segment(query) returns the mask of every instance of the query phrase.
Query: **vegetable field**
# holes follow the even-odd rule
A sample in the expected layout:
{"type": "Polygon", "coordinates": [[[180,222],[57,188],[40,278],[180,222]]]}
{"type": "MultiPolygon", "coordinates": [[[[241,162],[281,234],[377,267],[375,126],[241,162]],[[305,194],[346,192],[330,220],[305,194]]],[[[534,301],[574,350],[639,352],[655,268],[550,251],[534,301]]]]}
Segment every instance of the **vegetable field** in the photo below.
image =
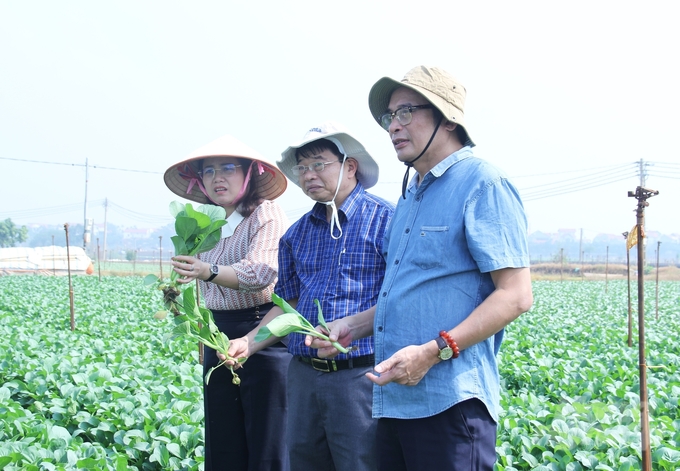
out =
{"type": "MultiPolygon", "coordinates": [[[[156,320],[152,314],[163,307],[160,293],[143,285],[142,277],[75,277],[74,282],[76,331],[70,332],[68,282],[66,278],[35,276],[0,277],[0,453],[0,470],[138,469],[157,470],[202,468],[203,433],[202,382],[195,343],[182,339],[166,339],[173,329],[173,319],[156,320]]],[[[509,327],[501,353],[501,373],[504,386],[497,450],[499,470],[623,470],[640,468],[640,451],[637,328],[632,348],[627,346],[627,302],[625,281],[609,281],[607,293],[602,282],[538,282],[534,283],[535,307],[509,327]]],[[[662,282],[659,289],[659,319],[655,320],[654,283],[647,283],[647,350],[650,423],[654,470],[680,470],[680,348],[677,338],[680,328],[680,282],[662,282]]],[[[635,321],[637,301],[633,299],[635,321]]]]}

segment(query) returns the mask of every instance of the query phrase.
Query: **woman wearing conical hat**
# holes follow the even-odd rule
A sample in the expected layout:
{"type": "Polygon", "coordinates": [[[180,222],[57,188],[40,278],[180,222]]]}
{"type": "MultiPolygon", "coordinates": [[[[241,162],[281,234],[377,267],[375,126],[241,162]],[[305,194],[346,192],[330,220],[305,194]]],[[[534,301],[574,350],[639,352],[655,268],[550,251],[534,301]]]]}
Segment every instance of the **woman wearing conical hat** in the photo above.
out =
{"type": "MultiPolygon", "coordinates": [[[[230,338],[241,337],[254,328],[272,306],[271,297],[277,277],[278,241],[289,225],[284,212],[274,200],[285,191],[287,184],[285,177],[274,164],[252,149],[231,136],[225,136],[198,149],[165,172],[164,179],[169,189],[181,197],[203,204],[214,204],[225,208],[228,223],[223,227],[221,240],[212,250],[196,257],[180,256],[173,257],[173,268],[180,276],[179,281],[186,284],[200,279],[202,299],[212,312],[217,326],[230,338]]],[[[218,368],[212,374],[208,385],[204,385],[205,437],[205,471],[227,469],[236,471],[273,470],[289,470],[285,433],[287,408],[285,383],[290,356],[282,343],[277,343],[249,359],[247,364],[239,373],[241,385],[232,385],[232,376],[228,368],[218,368]]],[[[214,350],[204,346],[204,374],[219,363],[214,350]]]]}

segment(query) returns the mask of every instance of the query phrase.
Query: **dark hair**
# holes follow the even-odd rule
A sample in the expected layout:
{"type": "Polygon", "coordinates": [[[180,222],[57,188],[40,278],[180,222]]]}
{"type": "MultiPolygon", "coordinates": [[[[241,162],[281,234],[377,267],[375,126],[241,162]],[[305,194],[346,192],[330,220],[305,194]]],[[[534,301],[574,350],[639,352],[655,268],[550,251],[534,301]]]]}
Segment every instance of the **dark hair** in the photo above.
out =
{"type": "MultiPolygon", "coordinates": [[[[257,172],[251,172],[251,178],[247,185],[246,189],[235,209],[245,218],[251,215],[254,211],[264,200],[259,194],[257,186],[253,184],[253,179],[256,173],[257,172]]],[[[253,161],[247,159],[237,158],[238,164],[241,165],[241,168],[245,177],[253,161]]],[[[204,159],[202,159],[197,162],[197,167],[200,172],[203,168],[204,159]]],[[[208,198],[207,204],[217,205],[208,198]]]]}
{"type": "Polygon", "coordinates": [[[342,162],[345,156],[341,154],[337,146],[332,141],[325,139],[321,139],[308,143],[296,150],[295,156],[298,163],[301,158],[308,158],[321,153],[327,150],[330,151],[342,162]]]}
{"type": "MultiPolygon", "coordinates": [[[[245,217],[249,217],[264,200],[259,194],[259,190],[253,179],[257,176],[257,172],[255,168],[251,173],[251,177],[243,194],[237,206],[237,211],[245,217]]],[[[245,176],[248,172],[248,170],[254,161],[247,159],[238,159],[245,176]]]]}

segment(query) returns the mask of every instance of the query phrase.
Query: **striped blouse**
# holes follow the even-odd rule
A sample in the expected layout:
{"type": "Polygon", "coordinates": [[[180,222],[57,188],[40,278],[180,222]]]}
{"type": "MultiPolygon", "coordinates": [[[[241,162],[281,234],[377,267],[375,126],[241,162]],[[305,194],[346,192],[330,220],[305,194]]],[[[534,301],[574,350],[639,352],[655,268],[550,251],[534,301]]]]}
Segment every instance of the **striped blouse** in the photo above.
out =
{"type": "Polygon", "coordinates": [[[222,266],[230,266],[235,270],[239,283],[239,289],[235,290],[209,282],[200,282],[201,291],[206,307],[212,310],[225,310],[244,309],[269,303],[277,280],[278,262],[278,248],[279,240],[288,227],[288,221],[284,211],[277,203],[270,201],[263,201],[250,216],[241,221],[230,237],[222,238],[212,250],[197,257],[205,262],[222,266]]]}

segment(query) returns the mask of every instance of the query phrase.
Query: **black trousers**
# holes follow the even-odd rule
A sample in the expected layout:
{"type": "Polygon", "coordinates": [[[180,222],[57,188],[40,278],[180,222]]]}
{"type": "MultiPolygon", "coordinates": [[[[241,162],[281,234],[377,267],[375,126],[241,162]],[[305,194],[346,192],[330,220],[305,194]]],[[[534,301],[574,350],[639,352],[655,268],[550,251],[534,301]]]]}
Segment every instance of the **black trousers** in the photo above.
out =
{"type": "Polygon", "coordinates": [[[459,403],[437,415],[419,419],[398,419],[382,418],[378,420],[377,436],[379,459],[378,471],[420,471],[443,470],[468,471],[492,471],[496,460],[496,424],[481,401],[474,398],[459,403]]]}
{"type": "MultiPolygon", "coordinates": [[[[279,342],[249,358],[237,372],[242,381],[239,386],[232,384],[232,375],[229,369],[223,366],[213,371],[208,385],[204,385],[205,437],[205,471],[290,471],[285,435],[287,412],[286,377],[291,357],[286,346],[279,342]]],[[[257,326],[268,310],[260,310],[258,315],[236,311],[214,311],[215,324],[231,339],[241,337],[257,326]]],[[[204,346],[204,374],[219,362],[214,350],[204,346]]]]}

